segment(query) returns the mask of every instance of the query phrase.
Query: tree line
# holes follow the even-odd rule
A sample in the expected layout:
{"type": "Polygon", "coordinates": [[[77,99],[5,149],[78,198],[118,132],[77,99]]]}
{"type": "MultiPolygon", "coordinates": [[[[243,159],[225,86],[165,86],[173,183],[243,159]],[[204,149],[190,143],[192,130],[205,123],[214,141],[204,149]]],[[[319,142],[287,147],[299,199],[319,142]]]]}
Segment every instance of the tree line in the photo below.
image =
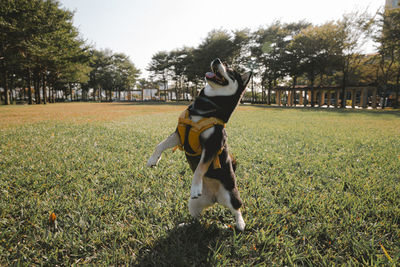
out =
{"type": "MultiPolygon", "coordinates": [[[[314,87],[330,87],[335,86],[341,88],[342,107],[345,107],[345,89],[349,86],[371,85],[379,87],[381,96],[385,97],[391,92],[395,91],[396,97],[395,105],[398,106],[400,70],[400,9],[382,11],[372,15],[365,12],[357,12],[346,14],[338,21],[330,21],[320,25],[314,25],[306,21],[301,21],[293,23],[285,23],[277,21],[253,31],[246,29],[231,31],[220,29],[211,31],[198,47],[185,47],[168,51],[160,51],[154,54],[147,70],[151,73],[152,79],[164,85],[163,89],[167,89],[168,81],[172,81],[172,89],[177,99],[185,99],[189,95],[194,95],[197,90],[204,82],[204,73],[209,67],[211,60],[216,57],[222,58],[229,65],[238,70],[252,70],[257,78],[258,82],[259,92],[251,91],[252,99],[258,96],[263,102],[270,104],[271,90],[278,85],[284,85],[292,88],[298,85],[306,85],[311,88],[310,105],[314,106],[314,87]],[[375,52],[368,54],[364,53],[366,44],[371,44],[373,40],[377,45],[375,52]]],[[[167,92],[162,90],[159,97],[167,98],[167,92]]]]}
{"type": "Polygon", "coordinates": [[[75,88],[78,84],[83,100],[89,100],[90,96],[94,100],[111,99],[111,91],[119,92],[133,87],[140,73],[128,57],[122,53],[115,53],[109,50],[98,51],[87,44],[80,36],[78,31],[72,24],[73,12],[62,8],[59,2],[55,0],[1,0],[0,8],[0,85],[3,89],[2,99],[6,105],[10,103],[10,96],[18,94],[20,99],[26,99],[29,104],[53,102],[57,99],[64,99],[68,97],[72,100],[76,98],[75,88]],[[92,95],[87,94],[91,88],[92,95]]]}
{"type": "MultiPolygon", "coordinates": [[[[173,91],[176,100],[186,100],[196,96],[198,89],[204,86],[204,73],[209,70],[209,64],[216,57],[223,59],[227,64],[240,71],[252,70],[255,78],[251,87],[251,98],[271,104],[271,91],[278,85],[293,87],[300,85],[306,85],[310,88],[333,86],[341,88],[342,105],[345,105],[345,90],[347,86],[370,85],[379,87],[381,96],[385,97],[391,92],[396,92],[395,105],[398,106],[400,71],[400,9],[387,10],[371,15],[365,12],[357,12],[345,15],[337,21],[330,21],[320,25],[314,25],[306,21],[287,23],[276,21],[266,26],[262,26],[255,30],[243,29],[231,31],[220,29],[211,30],[198,46],[178,48],[171,51],[160,51],[154,54],[147,68],[151,76],[139,79],[140,72],[126,54],[105,50],[96,50],[85,42],[72,22],[74,13],[62,8],[58,0],[2,0],[0,4],[0,85],[2,89],[1,100],[6,104],[10,104],[12,96],[37,104],[69,99],[77,99],[79,90],[81,99],[98,101],[111,100],[114,92],[119,93],[135,89],[159,89],[158,98],[167,100],[173,91]],[[377,46],[372,54],[365,54],[364,47],[373,40],[377,46]]],[[[309,96],[313,107],[315,97],[309,96]]]]}

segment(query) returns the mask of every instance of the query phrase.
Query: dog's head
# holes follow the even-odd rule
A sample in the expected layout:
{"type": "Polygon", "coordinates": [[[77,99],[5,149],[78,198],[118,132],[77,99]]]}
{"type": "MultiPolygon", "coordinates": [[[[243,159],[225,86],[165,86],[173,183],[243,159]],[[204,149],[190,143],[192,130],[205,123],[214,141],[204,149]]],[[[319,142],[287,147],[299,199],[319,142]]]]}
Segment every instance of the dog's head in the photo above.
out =
{"type": "Polygon", "coordinates": [[[211,64],[211,68],[212,72],[206,72],[206,81],[207,83],[205,87],[200,93],[193,104],[190,109],[193,114],[217,117],[227,123],[232,113],[240,101],[244,93],[251,76],[251,72],[241,74],[222,63],[220,59],[214,59],[211,64]]]}
{"type": "Polygon", "coordinates": [[[207,72],[205,77],[207,82],[207,84],[204,90],[205,95],[209,97],[220,96],[232,96],[238,94],[242,95],[249,81],[251,76],[251,72],[240,74],[236,71],[228,67],[224,64],[217,58],[211,62],[211,72],[207,72]]]}

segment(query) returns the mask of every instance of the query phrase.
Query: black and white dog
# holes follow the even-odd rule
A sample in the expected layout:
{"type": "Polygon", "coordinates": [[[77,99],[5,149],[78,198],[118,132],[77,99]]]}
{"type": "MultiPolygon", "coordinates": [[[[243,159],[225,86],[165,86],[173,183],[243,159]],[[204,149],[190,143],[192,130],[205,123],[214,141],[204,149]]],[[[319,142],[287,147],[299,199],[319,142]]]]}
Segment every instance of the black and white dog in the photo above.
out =
{"type": "MultiPolygon", "coordinates": [[[[243,232],[245,225],[240,209],[242,204],[236,184],[236,174],[235,176],[236,163],[232,157],[228,152],[227,137],[224,125],[216,124],[207,129],[200,134],[201,155],[195,156],[186,155],[187,160],[194,174],[191,189],[189,203],[189,211],[192,216],[198,217],[204,209],[212,205],[217,202],[229,208],[234,214],[236,221],[236,227],[243,232]],[[212,164],[217,156],[221,167],[216,168],[212,164]]],[[[211,62],[211,68],[212,72],[207,72],[205,77],[207,83],[193,103],[188,108],[189,119],[195,123],[205,118],[216,118],[225,123],[227,123],[231,115],[238,104],[244,93],[251,76],[251,72],[241,74],[229,68],[218,59],[211,62]]],[[[149,159],[147,163],[149,167],[154,166],[158,163],[164,150],[180,145],[183,146],[178,129],[166,139],[158,144],[153,154],[149,159]]]]}

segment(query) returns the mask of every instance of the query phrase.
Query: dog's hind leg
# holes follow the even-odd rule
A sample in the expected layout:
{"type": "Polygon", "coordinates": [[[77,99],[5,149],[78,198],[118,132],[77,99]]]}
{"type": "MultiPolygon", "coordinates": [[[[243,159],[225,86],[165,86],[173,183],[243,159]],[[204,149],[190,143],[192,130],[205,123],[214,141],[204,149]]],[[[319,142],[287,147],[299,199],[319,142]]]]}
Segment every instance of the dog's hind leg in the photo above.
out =
{"type": "Polygon", "coordinates": [[[194,199],[192,198],[189,199],[189,211],[192,216],[196,218],[199,217],[203,210],[213,205],[216,201],[216,193],[218,192],[219,188],[221,185],[219,181],[215,179],[211,179],[207,177],[203,177],[203,182],[202,195],[199,197],[194,199]]]}
{"type": "Polygon", "coordinates": [[[189,200],[189,211],[191,215],[195,218],[198,218],[204,209],[209,207],[213,205],[214,203],[211,197],[206,195],[203,195],[195,199],[191,198],[189,200]]]}
{"type": "Polygon", "coordinates": [[[234,189],[230,191],[226,190],[223,186],[221,186],[217,194],[217,202],[230,209],[234,216],[236,221],[236,226],[238,230],[243,231],[244,231],[245,227],[245,223],[242,216],[240,209],[241,205],[242,205],[237,188],[234,188],[234,189]]]}
{"type": "Polygon", "coordinates": [[[157,164],[161,158],[161,155],[164,150],[174,147],[180,144],[180,139],[178,134],[175,130],[175,132],[170,135],[170,136],[160,143],[157,146],[153,154],[148,160],[146,165],[149,167],[151,167],[157,165],[157,164]]]}

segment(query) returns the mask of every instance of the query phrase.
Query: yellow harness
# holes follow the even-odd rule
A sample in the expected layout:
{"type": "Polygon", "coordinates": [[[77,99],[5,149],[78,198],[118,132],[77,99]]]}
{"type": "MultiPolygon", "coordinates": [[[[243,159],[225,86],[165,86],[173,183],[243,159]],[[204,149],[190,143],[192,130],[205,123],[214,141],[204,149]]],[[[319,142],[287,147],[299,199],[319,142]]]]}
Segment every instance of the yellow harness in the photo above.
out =
{"type": "MultiPolygon", "coordinates": [[[[216,125],[221,125],[225,128],[225,123],[221,120],[215,117],[205,118],[202,119],[197,122],[193,122],[189,117],[189,110],[185,110],[180,116],[178,122],[178,132],[180,139],[180,144],[174,148],[174,152],[178,148],[183,151],[190,156],[199,156],[202,152],[202,148],[200,144],[200,134],[204,131],[216,125]],[[186,136],[188,139],[188,143],[192,151],[185,150],[184,146],[186,136]]],[[[221,168],[219,156],[222,152],[223,148],[221,148],[218,152],[213,162],[214,164],[214,169],[221,168]]]]}

